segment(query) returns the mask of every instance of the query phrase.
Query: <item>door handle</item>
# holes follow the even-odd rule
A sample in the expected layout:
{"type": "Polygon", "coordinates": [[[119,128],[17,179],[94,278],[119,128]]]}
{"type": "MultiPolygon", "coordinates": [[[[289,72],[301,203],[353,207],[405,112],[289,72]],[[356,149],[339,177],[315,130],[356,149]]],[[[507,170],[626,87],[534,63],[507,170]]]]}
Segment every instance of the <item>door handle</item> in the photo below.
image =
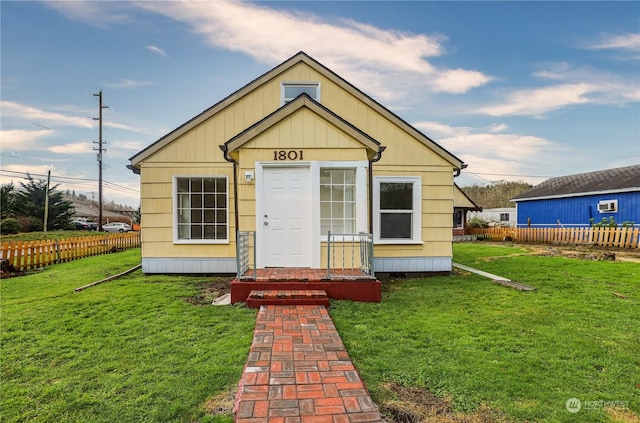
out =
{"type": "Polygon", "coordinates": [[[266,227],[269,223],[268,222],[264,222],[264,224],[266,227]]]}

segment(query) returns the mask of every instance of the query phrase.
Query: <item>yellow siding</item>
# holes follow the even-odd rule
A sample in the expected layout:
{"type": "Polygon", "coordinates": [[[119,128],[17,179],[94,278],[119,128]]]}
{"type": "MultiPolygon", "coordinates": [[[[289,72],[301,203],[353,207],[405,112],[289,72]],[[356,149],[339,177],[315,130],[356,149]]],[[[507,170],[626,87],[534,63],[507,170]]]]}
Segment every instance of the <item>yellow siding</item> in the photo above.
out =
{"type": "MultiPolygon", "coordinates": [[[[380,161],[373,165],[374,176],[422,176],[422,234],[424,243],[419,245],[376,245],[376,256],[397,257],[418,256],[451,256],[453,188],[453,170],[451,164],[370,107],[302,62],[234,102],[204,122],[147,158],[140,165],[142,170],[141,189],[142,200],[144,257],[235,257],[234,236],[228,245],[173,245],[172,175],[227,175],[229,183],[229,234],[235,233],[233,214],[233,181],[231,164],[225,161],[219,146],[280,107],[281,81],[310,82],[319,81],[321,85],[321,104],[387,147],[380,161]]],[[[255,230],[255,184],[244,182],[244,170],[253,170],[256,161],[272,161],[274,149],[304,149],[304,161],[355,160],[367,160],[365,148],[331,124],[303,108],[244,145],[239,152],[239,191],[240,225],[243,230],[255,230]]]]}
{"type": "Polygon", "coordinates": [[[461,190],[461,189],[456,186],[454,188],[454,203],[455,207],[474,208],[476,207],[464,194],[461,190]]]}
{"type": "Polygon", "coordinates": [[[153,162],[148,165],[143,165],[141,175],[141,200],[143,253],[146,258],[163,257],[235,257],[235,237],[231,235],[229,244],[173,244],[173,176],[226,176],[228,180],[229,226],[229,234],[235,233],[233,214],[233,177],[231,164],[226,162],[208,165],[202,164],[195,166],[189,162],[161,164],[157,162],[153,162]]]}

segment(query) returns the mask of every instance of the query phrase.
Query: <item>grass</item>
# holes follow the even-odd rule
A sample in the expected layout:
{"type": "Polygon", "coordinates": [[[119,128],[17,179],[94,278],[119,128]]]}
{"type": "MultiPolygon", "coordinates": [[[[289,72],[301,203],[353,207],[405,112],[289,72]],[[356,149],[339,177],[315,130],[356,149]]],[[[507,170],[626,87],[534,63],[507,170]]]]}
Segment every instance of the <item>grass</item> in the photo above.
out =
{"type": "Polygon", "coordinates": [[[1,354],[2,393],[0,405],[2,421],[82,422],[147,421],[232,421],[231,415],[216,417],[206,414],[204,404],[211,398],[234,389],[240,377],[250,347],[256,311],[238,307],[195,306],[186,301],[186,297],[197,295],[209,277],[143,276],[139,271],[117,280],[102,284],[76,294],[74,288],[126,270],[140,263],[140,249],[113,254],[93,257],[49,267],[40,272],[17,278],[3,279],[0,287],[2,315],[1,354]]]}
{"type": "Polygon", "coordinates": [[[100,236],[105,234],[105,232],[78,230],[65,230],[63,231],[48,231],[45,238],[45,233],[41,231],[39,232],[20,233],[16,234],[4,235],[1,238],[2,242],[25,241],[36,241],[48,239],[62,239],[74,237],[79,237],[100,236]]]}
{"type": "MultiPolygon", "coordinates": [[[[333,301],[330,312],[351,356],[378,404],[384,405],[398,393],[389,390],[389,386],[405,387],[418,398],[418,387],[449,401],[459,413],[490,409],[500,420],[512,422],[599,422],[614,421],[637,422],[640,411],[640,326],[640,265],[633,263],[585,261],[558,257],[533,257],[527,248],[490,246],[485,244],[455,244],[454,260],[538,288],[533,292],[522,292],[499,286],[479,276],[467,274],[385,282],[382,304],[333,301]],[[583,401],[583,411],[568,414],[565,401],[574,397],[583,401]],[[606,410],[598,401],[628,401],[626,409],[606,410]]],[[[0,282],[1,330],[1,372],[0,421],[110,422],[127,421],[233,422],[230,414],[215,416],[205,410],[235,388],[249,352],[256,312],[242,307],[196,306],[185,300],[199,296],[212,277],[144,276],[139,271],[75,294],[74,288],[123,271],[140,263],[139,249],[51,266],[23,277],[4,279],[0,282]]]]}
{"type": "Polygon", "coordinates": [[[427,389],[441,397],[450,399],[458,412],[471,413],[487,405],[506,421],[560,422],[607,422],[618,410],[607,410],[596,401],[625,401],[627,421],[637,421],[640,410],[640,265],[633,263],[584,261],[566,258],[532,256],[527,249],[518,247],[496,247],[479,244],[455,244],[453,260],[538,288],[533,292],[523,292],[493,284],[487,279],[470,274],[384,282],[383,303],[375,304],[333,301],[330,312],[350,354],[377,403],[383,404],[395,395],[386,388],[390,383],[427,389]],[[566,400],[578,397],[583,403],[583,409],[574,415],[566,410],[566,400]],[[612,292],[624,295],[626,299],[615,296],[612,292]]]}

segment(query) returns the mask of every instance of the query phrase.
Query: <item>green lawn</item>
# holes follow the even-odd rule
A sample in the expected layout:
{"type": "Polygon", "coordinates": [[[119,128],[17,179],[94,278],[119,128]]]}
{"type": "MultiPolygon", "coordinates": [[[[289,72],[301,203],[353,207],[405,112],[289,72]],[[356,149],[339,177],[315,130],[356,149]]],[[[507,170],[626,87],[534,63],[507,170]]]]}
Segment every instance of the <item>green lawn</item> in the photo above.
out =
{"type": "Polygon", "coordinates": [[[385,282],[382,304],[371,304],[342,301],[332,303],[331,314],[352,358],[377,402],[382,405],[394,397],[384,385],[393,382],[400,385],[424,388],[442,397],[450,398],[456,411],[472,414],[481,404],[495,411],[507,421],[560,422],[564,421],[587,422],[610,421],[601,401],[628,401],[626,410],[615,410],[636,423],[640,409],[640,263],[582,261],[575,259],[531,256],[525,248],[488,246],[481,244],[455,244],[453,260],[538,288],[533,292],[523,292],[493,284],[480,276],[466,275],[400,280],[385,282]],[[566,403],[571,397],[582,400],[583,409],[577,413],[568,413],[566,403]],[[627,299],[617,297],[612,292],[626,295],[627,299]]]}
{"type": "MultiPolygon", "coordinates": [[[[455,244],[455,260],[538,288],[535,292],[522,292],[499,286],[479,276],[465,274],[384,282],[383,303],[374,304],[333,301],[330,312],[352,357],[377,403],[383,406],[393,399],[388,383],[425,389],[451,401],[455,410],[470,415],[479,410],[491,410],[504,422],[605,422],[611,419],[598,401],[628,401],[628,410],[619,410],[624,422],[637,422],[640,411],[640,269],[639,263],[594,262],[552,257],[532,257],[526,248],[489,246],[484,244],[455,244]],[[573,414],[566,411],[566,401],[574,397],[583,401],[583,411],[573,414]]],[[[140,271],[76,294],[73,289],[128,269],[140,262],[138,249],[46,267],[43,271],[0,281],[1,331],[1,363],[0,421],[77,422],[154,421],[204,422],[209,421],[232,422],[232,415],[214,416],[204,410],[208,400],[235,389],[249,351],[256,312],[239,306],[212,307],[194,305],[184,299],[197,296],[211,277],[143,276],[140,271]]]]}
{"type": "Polygon", "coordinates": [[[14,234],[6,235],[2,235],[2,242],[23,241],[35,241],[49,239],[62,239],[74,237],[105,236],[105,232],[77,230],[66,230],[62,231],[48,231],[45,237],[45,232],[34,232],[14,234]]]}
{"type": "MultiPolygon", "coordinates": [[[[185,301],[186,297],[197,295],[203,283],[212,278],[194,277],[144,276],[138,271],[119,279],[74,294],[75,288],[131,268],[140,262],[140,249],[94,257],[48,267],[41,272],[1,281],[1,367],[2,385],[0,411],[0,421],[79,422],[191,421],[215,421],[214,417],[206,415],[203,406],[206,400],[236,388],[249,350],[256,312],[240,307],[197,306],[185,301]]],[[[231,422],[232,418],[228,415],[217,420],[231,422]]]]}

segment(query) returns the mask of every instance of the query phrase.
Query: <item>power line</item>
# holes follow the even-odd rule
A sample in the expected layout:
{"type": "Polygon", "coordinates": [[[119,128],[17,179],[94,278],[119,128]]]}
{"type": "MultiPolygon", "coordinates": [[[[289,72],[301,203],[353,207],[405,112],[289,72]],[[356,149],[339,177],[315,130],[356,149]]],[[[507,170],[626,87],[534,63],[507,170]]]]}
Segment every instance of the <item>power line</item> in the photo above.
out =
{"type": "MultiPolygon", "coordinates": [[[[51,179],[55,182],[80,181],[81,184],[85,185],[89,183],[94,183],[99,182],[95,179],[81,178],[72,177],[56,176],[52,176],[51,179]]],[[[27,179],[27,176],[45,177],[48,175],[25,172],[22,172],[0,169],[0,174],[5,173],[23,176],[23,179],[27,179]]],[[[107,181],[102,181],[113,189],[120,191],[127,191],[137,193],[139,193],[139,190],[127,187],[114,183],[107,181]]],[[[3,175],[6,176],[11,176],[9,175],[3,175]]]]}

